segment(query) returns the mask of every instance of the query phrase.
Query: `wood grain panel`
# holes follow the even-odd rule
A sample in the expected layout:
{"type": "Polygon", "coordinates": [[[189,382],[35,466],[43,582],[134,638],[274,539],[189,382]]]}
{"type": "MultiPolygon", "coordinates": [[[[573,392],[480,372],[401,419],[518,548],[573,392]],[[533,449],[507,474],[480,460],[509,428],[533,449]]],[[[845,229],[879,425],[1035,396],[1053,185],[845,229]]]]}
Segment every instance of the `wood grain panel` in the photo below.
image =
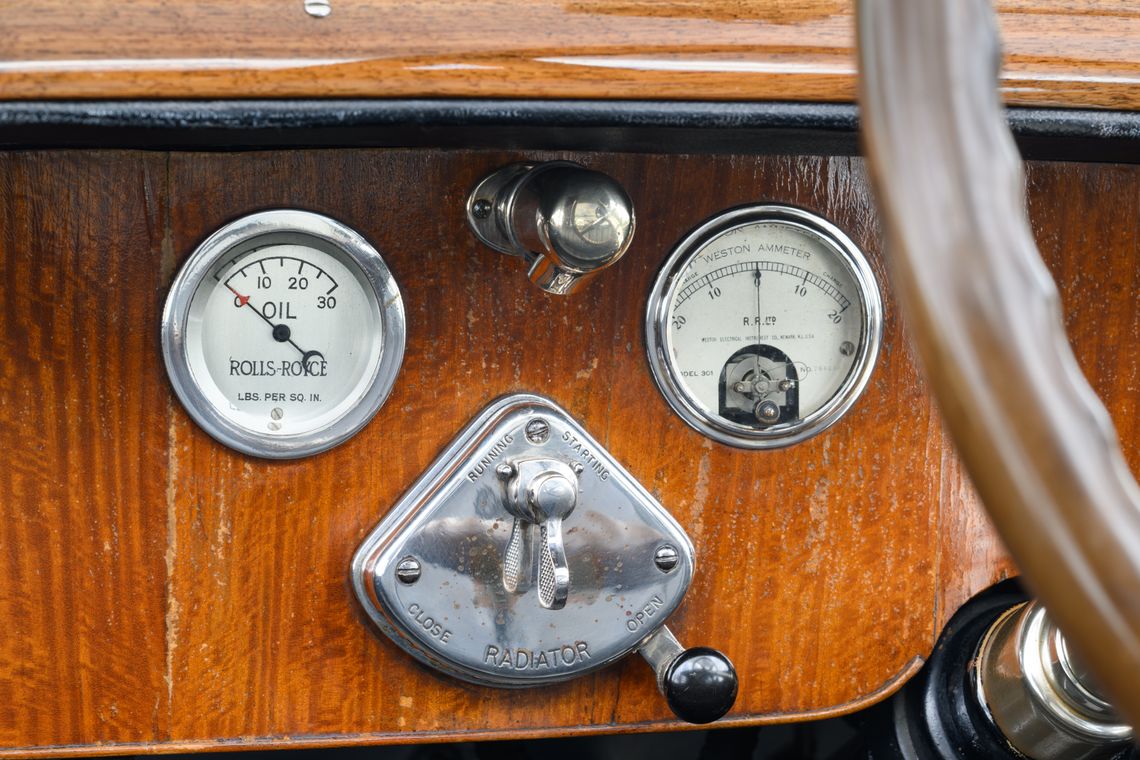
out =
{"type": "MultiPolygon", "coordinates": [[[[460,216],[464,194],[485,171],[524,156],[494,152],[306,151],[229,154],[55,153],[0,156],[5,350],[0,443],[10,451],[0,503],[0,537],[10,569],[0,577],[0,611],[9,622],[0,650],[0,753],[96,753],[240,746],[340,744],[658,728],[674,725],[645,665],[636,656],[591,677],[535,692],[504,692],[461,684],[421,667],[368,627],[348,585],[348,561],[361,540],[456,431],[494,396],[518,390],[544,391],[578,417],[680,520],[698,548],[697,580],[672,625],[686,644],[722,647],[741,670],[741,695],[728,723],[774,722],[850,711],[890,693],[930,650],[937,632],[962,600],[1012,571],[947,445],[886,291],[887,327],[880,364],[857,407],[832,430],[802,445],[778,452],[741,452],[709,442],[679,422],[653,387],[644,356],[642,313],[650,282],[672,243],[709,214],[738,203],[770,199],[804,205],[836,221],[863,246],[881,278],[881,243],[862,161],[854,158],[527,154],[527,158],[569,157],[609,172],[625,184],[639,209],[640,229],[627,257],[571,299],[546,296],[528,283],[520,263],[475,245],[460,216]],[[297,462],[264,462],[218,446],[191,422],[173,397],[159,359],[157,313],[177,266],[212,229],[249,211],[288,205],[328,213],[361,231],[382,250],[404,293],[410,331],[404,368],[390,400],[364,432],[331,452],[297,462]],[[68,429],[63,414],[75,414],[84,426],[68,429]],[[51,445],[28,445],[48,429],[51,445]]],[[[1070,309],[1072,332],[1139,463],[1130,397],[1140,378],[1140,350],[1134,340],[1140,168],[1059,164],[1032,167],[1030,208],[1070,309]],[[1101,208],[1124,197],[1125,215],[1101,208]]]]}
{"type": "Polygon", "coordinates": [[[165,667],[167,450],[168,395],[152,385],[162,374],[155,328],[163,299],[155,268],[165,223],[165,161],[160,155],[0,154],[0,258],[4,291],[0,297],[0,445],[4,451],[0,477],[0,547],[4,558],[0,600],[0,748],[42,743],[86,745],[166,739],[170,704],[165,667]]]}
{"type": "Polygon", "coordinates": [[[1137,295],[1140,291],[1140,204],[1136,170],[1132,167],[1101,165],[1094,171],[1077,164],[1038,165],[1030,163],[1026,168],[1030,218],[1042,257],[1058,282],[1065,315],[1065,326],[1077,358],[1090,384],[1105,402],[1121,438],[1123,454],[1133,471],[1140,472],[1140,325],[1137,295]],[[1063,204],[1049,199],[1064,199],[1063,204]]]}
{"type": "MultiPolygon", "coordinates": [[[[115,4],[106,0],[42,0],[8,7],[0,24],[0,99],[404,97],[517,97],[615,99],[854,101],[855,90],[853,5],[845,0],[740,3],[735,0],[576,0],[472,0],[459,6],[445,0],[331,0],[332,14],[318,20],[305,14],[302,0],[212,0],[176,5],[157,0],[115,4]]],[[[1113,0],[1006,0],[998,3],[1006,48],[1003,90],[1008,103],[1019,105],[1140,109],[1140,11],[1113,0]]]]}
{"type": "MultiPolygon", "coordinates": [[[[1140,179],[1134,167],[1104,165],[1093,167],[1072,163],[1026,164],[1029,215],[1038,247],[1060,290],[1069,339],[1089,381],[1106,405],[1118,430],[1124,455],[1133,472],[1140,472],[1140,426],[1137,405],[1140,401],[1140,313],[1135,306],[1140,287],[1140,224],[1140,179]]],[[[943,556],[957,558],[941,571],[939,621],[941,627],[969,596],[964,590],[984,586],[997,568],[1002,577],[1017,571],[993,535],[993,528],[958,458],[949,447],[944,452],[942,534],[943,556]]]]}

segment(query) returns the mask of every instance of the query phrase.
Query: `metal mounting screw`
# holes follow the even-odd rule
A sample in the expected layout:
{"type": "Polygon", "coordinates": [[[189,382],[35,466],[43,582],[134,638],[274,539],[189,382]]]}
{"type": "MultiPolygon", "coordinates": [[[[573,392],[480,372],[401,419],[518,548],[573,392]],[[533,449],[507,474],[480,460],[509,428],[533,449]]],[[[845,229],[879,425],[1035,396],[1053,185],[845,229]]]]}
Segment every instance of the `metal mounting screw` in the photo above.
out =
{"type": "Polygon", "coordinates": [[[583,472],[585,468],[583,464],[579,462],[574,462],[570,465],[572,470],[575,474],[579,475],[583,472]]]}
{"type": "Polygon", "coordinates": [[[844,341],[840,346],[840,351],[841,355],[845,356],[849,356],[853,354],[855,347],[853,343],[849,341],[844,341]]]}
{"type": "Polygon", "coordinates": [[[537,418],[527,423],[525,430],[525,435],[528,441],[533,444],[543,444],[548,440],[550,432],[549,424],[543,418],[537,418]]]}
{"type": "Polygon", "coordinates": [[[516,473],[516,469],[515,466],[509,463],[502,463],[497,466],[495,471],[498,478],[503,481],[507,481],[514,477],[516,473]]]}
{"type": "Polygon", "coordinates": [[[767,425],[772,424],[778,421],[780,417],[780,407],[770,400],[765,400],[756,406],[755,415],[760,423],[767,425]]]}
{"type": "Polygon", "coordinates": [[[479,219],[485,219],[490,216],[492,209],[492,202],[484,198],[481,198],[474,201],[471,207],[471,211],[472,215],[479,219]]]}
{"type": "Polygon", "coordinates": [[[421,577],[421,566],[418,560],[414,557],[408,556],[400,560],[396,569],[396,575],[398,580],[405,585],[410,585],[415,583],[421,577]]]}
{"type": "Polygon", "coordinates": [[[654,561],[659,570],[667,573],[674,569],[677,565],[679,560],[679,556],[676,548],[669,544],[665,544],[657,548],[654,557],[654,561]]]}

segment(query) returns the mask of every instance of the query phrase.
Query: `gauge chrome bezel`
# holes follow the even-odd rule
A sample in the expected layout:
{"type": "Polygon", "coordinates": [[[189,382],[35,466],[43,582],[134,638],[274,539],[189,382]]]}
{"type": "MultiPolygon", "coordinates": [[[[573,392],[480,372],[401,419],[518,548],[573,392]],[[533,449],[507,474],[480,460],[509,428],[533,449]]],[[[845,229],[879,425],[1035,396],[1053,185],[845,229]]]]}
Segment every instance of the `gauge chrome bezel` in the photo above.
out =
{"type": "Polygon", "coordinates": [[[381,255],[360,233],[333,219],[316,213],[293,209],[277,209],[250,214],[221,227],[200,244],[185,262],[172,284],[163,311],[161,333],[164,360],[170,381],[184,408],[201,428],[219,442],[242,453],[269,459],[294,459],[323,452],[347,440],[365,426],[383,405],[392,389],[402,363],[406,337],[406,324],[401,292],[381,255]],[[371,294],[381,326],[380,356],[369,375],[356,388],[367,388],[339,417],[315,430],[289,435],[270,435],[239,425],[221,413],[195,376],[190,363],[186,329],[193,310],[194,296],[213,270],[227,256],[234,257],[268,245],[299,244],[322,251],[340,260],[371,294]]]}
{"type": "Polygon", "coordinates": [[[882,301],[876,278],[861,250],[850,238],[831,222],[809,211],[783,204],[762,204],[733,208],[711,217],[685,236],[673,249],[661,269],[650,292],[646,314],[646,348],[654,380],[669,406],[691,427],[713,440],[735,447],[755,450],[783,448],[803,441],[831,427],[853,406],[864,390],[873,371],[881,342],[883,324],[882,301]],[[858,348],[851,370],[836,393],[818,409],[796,422],[756,429],[727,420],[710,412],[694,399],[679,376],[671,358],[672,346],[669,330],[669,306],[673,301],[683,272],[693,258],[714,239],[733,229],[764,222],[775,222],[799,228],[831,247],[853,279],[863,314],[858,348]]]}

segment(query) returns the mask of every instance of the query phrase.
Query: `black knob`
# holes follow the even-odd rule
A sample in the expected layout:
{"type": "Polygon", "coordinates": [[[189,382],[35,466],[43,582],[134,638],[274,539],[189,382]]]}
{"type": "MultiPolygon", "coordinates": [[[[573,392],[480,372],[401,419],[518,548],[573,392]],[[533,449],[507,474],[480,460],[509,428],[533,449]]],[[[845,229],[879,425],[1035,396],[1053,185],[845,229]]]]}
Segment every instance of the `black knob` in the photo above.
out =
{"type": "Polygon", "coordinates": [[[698,724],[710,723],[724,716],[734,704],[738,690],[738,678],[732,663],[723,653],[709,647],[696,647],[686,650],[676,657],[668,667],[661,683],[668,704],[677,717],[687,722],[698,724]]]}

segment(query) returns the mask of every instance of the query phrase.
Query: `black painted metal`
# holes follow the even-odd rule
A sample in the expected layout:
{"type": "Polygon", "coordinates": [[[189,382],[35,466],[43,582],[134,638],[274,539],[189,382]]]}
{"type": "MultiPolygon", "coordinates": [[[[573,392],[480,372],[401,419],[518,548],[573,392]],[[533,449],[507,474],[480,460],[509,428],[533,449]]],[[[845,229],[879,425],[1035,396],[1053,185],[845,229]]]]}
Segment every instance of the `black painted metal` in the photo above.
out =
{"type": "Polygon", "coordinates": [[[275,147],[470,147],[635,151],[732,152],[801,152],[854,153],[857,149],[855,107],[851,105],[568,101],[464,100],[347,100],[267,101],[21,102],[0,103],[0,147],[111,147],[157,149],[233,150],[275,147]]]}
{"type": "MultiPolygon", "coordinates": [[[[858,112],[852,104],[608,101],[452,100],[160,101],[0,102],[0,148],[112,147],[163,150],[236,150],[293,147],[468,147],[706,153],[778,153],[852,155],[858,153],[858,112]]],[[[1033,109],[1011,109],[1010,124],[1028,158],[1140,162],[1140,113],[1033,109]]]]}
{"type": "MultiPolygon", "coordinates": [[[[982,637],[1002,613],[1030,598],[1017,580],[1007,580],[977,595],[958,610],[944,629],[927,663],[892,699],[866,711],[864,725],[868,743],[868,757],[874,760],[894,760],[898,758],[919,758],[933,760],[1025,760],[1021,754],[1012,749],[981,706],[975,688],[975,657],[982,637]]],[[[1113,756],[1111,760],[1134,760],[1133,750],[1125,750],[1113,756]]]]}
{"type": "Polygon", "coordinates": [[[1009,109],[1007,113],[1011,129],[1025,158],[1094,162],[1140,163],[1140,112],[1094,111],[1076,111],[1052,109],[1009,109]]]}

